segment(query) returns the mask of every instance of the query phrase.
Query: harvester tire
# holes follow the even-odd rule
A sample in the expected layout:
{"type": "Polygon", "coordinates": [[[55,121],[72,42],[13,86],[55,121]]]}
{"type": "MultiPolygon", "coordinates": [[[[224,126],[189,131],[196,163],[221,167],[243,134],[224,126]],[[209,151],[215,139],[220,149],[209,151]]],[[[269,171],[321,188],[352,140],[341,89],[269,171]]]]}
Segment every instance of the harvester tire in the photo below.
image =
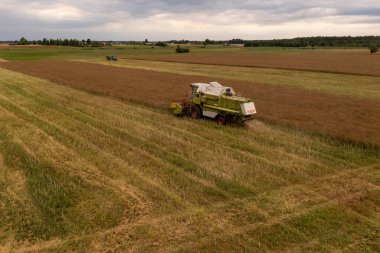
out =
{"type": "Polygon", "coordinates": [[[202,113],[201,109],[197,106],[193,106],[191,109],[191,113],[190,114],[191,118],[196,119],[198,119],[202,117],[202,113]]]}
{"type": "Polygon", "coordinates": [[[220,116],[215,119],[215,120],[218,125],[226,125],[227,120],[226,119],[225,117],[220,116]]]}

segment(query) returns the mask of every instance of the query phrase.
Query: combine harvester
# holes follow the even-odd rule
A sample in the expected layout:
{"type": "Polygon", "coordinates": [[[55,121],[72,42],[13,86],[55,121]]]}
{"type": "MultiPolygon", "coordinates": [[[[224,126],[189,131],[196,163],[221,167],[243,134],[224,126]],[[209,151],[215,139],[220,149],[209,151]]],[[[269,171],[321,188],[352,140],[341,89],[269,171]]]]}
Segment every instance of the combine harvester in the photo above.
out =
{"type": "Polygon", "coordinates": [[[118,57],[114,55],[110,56],[106,56],[106,60],[109,61],[118,61],[118,57]]]}
{"type": "Polygon", "coordinates": [[[212,118],[220,125],[224,125],[228,122],[244,122],[253,119],[256,113],[255,104],[248,99],[237,95],[231,87],[226,87],[216,82],[209,83],[191,83],[191,89],[190,98],[172,101],[171,108],[174,114],[178,116],[189,116],[195,119],[203,117],[212,118]]]}

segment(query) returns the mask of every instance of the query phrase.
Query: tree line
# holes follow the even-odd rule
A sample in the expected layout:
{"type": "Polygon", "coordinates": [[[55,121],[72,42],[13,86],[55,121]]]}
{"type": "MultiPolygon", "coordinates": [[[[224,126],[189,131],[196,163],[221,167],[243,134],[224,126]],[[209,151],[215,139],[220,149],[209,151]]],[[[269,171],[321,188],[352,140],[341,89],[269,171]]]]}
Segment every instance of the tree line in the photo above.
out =
{"type": "Polygon", "coordinates": [[[106,45],[111,45],[111,43],[106,43],[98,41],[93,41],[90,39],[85,40],[71,39],[49,39],[45,38],[41,40],[32,40],[30,41],[23,37],[20,40],[15,42],[14,44],[21,45],[44,45],[65,46],[82,47],[87,46],[96,47],[100,47],[106,45]]]}
{"type": "MultiPolygon", "coordinates": [[[[165,47],[168,43],[179,44],[199,44],[205,47],[208,45],[221,45],[242,44],[246,47],[363,47],[370,48],[371,52],[378,52],[380,45],[380,36],[357,36],[359,37],[343,36],[339,37],[335,36],[321,36],[317,37],[302,37],[291,39],[256,40],[230,39],[232,40],[214,40],[206,39],[203,41],[175,40],[153,43],[149,43],[148,38],[144,41],[137,41],[121,42],[124,44],[150,44],[165,47]]],[[[18,41],[16,41],[12,44],[23,45],[32,45],[30,44],[41,45],[70,46],[77,47],[94,47],[111,46],[113,41],[105,42],[88,40],[68,39],[46,39],[29,41],[23,37],[18,41]]]]}
{"type": "Polygon", "coordinates": [[[245,41],[244,44],[245,47],[368,47],[373,44],[380,46],[380,36],[361,36],[357,37],[345,36],[339,37],[333,36],[329,37],[325,36],[321,36],[319,37],[302,37],[291,39],[285,39],[263,40],[257,40],[245,41]]]}

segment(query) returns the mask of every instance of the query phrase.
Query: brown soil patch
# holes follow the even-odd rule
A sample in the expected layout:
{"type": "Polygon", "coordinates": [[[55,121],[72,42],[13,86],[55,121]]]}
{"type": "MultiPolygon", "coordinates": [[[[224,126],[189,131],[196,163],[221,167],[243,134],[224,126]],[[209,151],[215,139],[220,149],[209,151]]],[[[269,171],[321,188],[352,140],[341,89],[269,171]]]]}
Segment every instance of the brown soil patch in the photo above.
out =
{"type": "Polygon", "coordinates": [[[8,61],[2,58],[0,58],[0,62],[6,62],[8,61]]]}
{"type": "Polygon", "coordinates": [[[371,55],[368,51],[356,51],[342,52],[338,51],[328,52],[312,51],[314,52],[286,53],[260,53],[240,55],[212,55],[208,56],[202,55],[177,55],[140,57],[138,56],[130,58],[138,59],[164,61],[173,62],[188,63],[207,64],[233,66],[259,67],[268,68],[288,69],[342,73],[380,76],[380,54],[371,55]]]}
{"type": "MultiPolygon", "coordinates": [[[[380,145],[380,102],[341,96],[329,95],[311,91],[239,81],[217,80],[224,84],[233,86],[238,91],[254,100],[258,109],[260,119],[294,126],[309,130],[321,132],[362,142],[380,145]]],[[[184,97],[188,92],[190,82],[207,82],[215,80],[205,77],[193,76],[133,69],[106,66],[102,65],[76,62],[55,61],[41,62],[13,62],[1,63],[1,67],[48,79],[54,82],[95,92],[105,93],[111,96],[129,99],[150,104],[156,105],[162,108],[167,108],[171,99],[184,97]]]]}

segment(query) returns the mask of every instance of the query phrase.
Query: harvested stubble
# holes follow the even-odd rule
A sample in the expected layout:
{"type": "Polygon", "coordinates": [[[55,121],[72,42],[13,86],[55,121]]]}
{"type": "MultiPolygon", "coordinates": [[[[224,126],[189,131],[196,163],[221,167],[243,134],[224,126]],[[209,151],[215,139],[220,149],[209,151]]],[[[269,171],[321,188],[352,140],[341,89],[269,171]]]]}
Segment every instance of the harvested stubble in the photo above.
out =
{"type": "Polygon", "coordinates": [[[130,102],[125,102],[106,96],[94,95],[0,68],[0,221],[1,227],[0,250],[62,252],[70,251],[157,252],[183,251],[187,252],[318,251],[331,251],[339,249],[351,252],[379,250],[380,170],[380,156],[375,150],[361,148],[290,129],[278,127],[256,121],[248,128],[221,127],[206,121],[196,121],[179,119],[160,110],[130,102]]]}

